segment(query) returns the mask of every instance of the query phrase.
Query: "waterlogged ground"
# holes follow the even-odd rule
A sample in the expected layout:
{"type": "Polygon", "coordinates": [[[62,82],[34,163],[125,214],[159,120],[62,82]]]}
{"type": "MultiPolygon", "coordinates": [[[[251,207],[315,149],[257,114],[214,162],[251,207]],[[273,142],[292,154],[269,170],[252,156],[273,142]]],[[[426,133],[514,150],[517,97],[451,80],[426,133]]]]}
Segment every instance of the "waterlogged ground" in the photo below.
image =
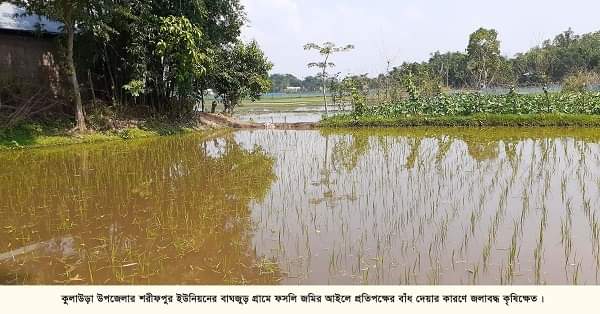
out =
{"type": "Polygon", "coordinates": [[[598,284],[600,280],[600,132],[593,129],[424,129],[380,130],[369,129],[325,131],[241,131],[229,134],[197,135],[130,142],[0,153],[0,283],[137,284],[484,284],[598,284]]]}
{"type": "MultiPolygon", "coordinates": [[[[276,111],[267,107],[257,107],[253,108],[249,106],[244,107],[244,110],[236,114],[237,118],[243,121],[250,121],[258,123],[302,123],[306,122],[311,123],[315,123],[321,121],[325,114],[325,109],[323,105],[314,105],[310,106],[285,107],[279,108],[276,111]]],[[[329,106],[330,115],[342,112],[348,112],[352,108],[347,107],[329,106]]]]}

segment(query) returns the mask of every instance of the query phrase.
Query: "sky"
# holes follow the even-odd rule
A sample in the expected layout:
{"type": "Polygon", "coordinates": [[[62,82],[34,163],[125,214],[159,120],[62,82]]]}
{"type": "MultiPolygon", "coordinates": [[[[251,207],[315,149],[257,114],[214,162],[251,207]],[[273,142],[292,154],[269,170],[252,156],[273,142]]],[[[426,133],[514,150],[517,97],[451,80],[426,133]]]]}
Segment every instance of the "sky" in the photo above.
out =
{"type": "Polygon", "coordinates": [[[336,67],[335,71],[344,74],[368,74],[373,77],[386,71],[388,60],[392,66],[408,61],[426,61],[434,51],[465,51],[469,35],[479,27],[494,28],[499,32],[502,54],[508,56],[525,51],[571,27],[578,34],[600,30],[600,0],[418,0],[241,0],[246,9],[249,21],[242,31],[242,39],[247,40],[256,40],[274,65],[272,73],[291,73],[301,78],[315,74],[315,69],[306,68],[307,63],[320,60],[317,51],[303,51],[303,45],[309,42],[321,43],[330,41],[340,45],[353,44],[357,47],[349,52],[341,53],[333,57],[336,67]]]}

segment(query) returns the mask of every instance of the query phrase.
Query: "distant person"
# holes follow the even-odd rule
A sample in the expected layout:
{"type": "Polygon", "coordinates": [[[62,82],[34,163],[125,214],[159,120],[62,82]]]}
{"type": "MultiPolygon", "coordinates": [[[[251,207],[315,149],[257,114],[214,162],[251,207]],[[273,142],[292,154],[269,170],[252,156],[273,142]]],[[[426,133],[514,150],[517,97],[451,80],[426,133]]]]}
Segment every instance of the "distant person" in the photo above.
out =
{"type": "Polygon", "coordinates": [[[211,113],[215,113],[216,112],[217,102],[215,101],[213,101],[211,107],[211,113]]]}

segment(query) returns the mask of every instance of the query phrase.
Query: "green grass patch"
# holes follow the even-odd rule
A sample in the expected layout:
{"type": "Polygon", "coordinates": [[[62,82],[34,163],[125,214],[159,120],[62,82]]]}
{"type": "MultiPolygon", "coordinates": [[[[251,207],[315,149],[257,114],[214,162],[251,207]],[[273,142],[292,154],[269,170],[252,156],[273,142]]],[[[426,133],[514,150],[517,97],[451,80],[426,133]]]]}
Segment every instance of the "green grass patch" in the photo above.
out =
{"type": "MultiPolygon", "coordinates": [[[[236,110],[240,112],[261,110],[280,111],[287,111],[294,110],[298,108],[307,107],[323,106],[324,101],[322,96],[287,97],[274,97],[264,96],[259,100],[253,102],[245,99],[242,104],[236,110]]],[[[332,102],[328,96],[328,102],[332,102]]]]}
{"type": "Polygon", "coordinates": [[[0,150],[9,150],[53,146],[92,143],[120,140],[129,140],[161,136],[165,136],[190,133],[197,130],[189,127],[184,127],[162,123],[147,123],[140,127],[135,127],[99,132],[91,132],[83,134],[70,134],[66,131],[69,124],[59,125],[50,125],[45,123],[27,122],[18,125],[9,129],[0,129],[0,150]]]}

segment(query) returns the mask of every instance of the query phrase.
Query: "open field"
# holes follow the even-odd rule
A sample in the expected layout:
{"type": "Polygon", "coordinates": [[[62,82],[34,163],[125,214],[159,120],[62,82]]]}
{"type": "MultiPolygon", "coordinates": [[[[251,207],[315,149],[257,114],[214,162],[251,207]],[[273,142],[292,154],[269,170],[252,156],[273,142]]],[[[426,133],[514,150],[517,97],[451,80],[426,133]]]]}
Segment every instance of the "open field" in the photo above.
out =
{"type": "MultiPolygon", "coordinates": [[[[236,109],[240,113],[255,111],[293,111],[305,107],[317,109],[323,107],[323,96],[308,96],[304,97],[284,96],[271,97],[266,96],[254,102],[246,100],[236,109]]],[[[330,98],[327,102],[331,102],[330,98]]]]}

